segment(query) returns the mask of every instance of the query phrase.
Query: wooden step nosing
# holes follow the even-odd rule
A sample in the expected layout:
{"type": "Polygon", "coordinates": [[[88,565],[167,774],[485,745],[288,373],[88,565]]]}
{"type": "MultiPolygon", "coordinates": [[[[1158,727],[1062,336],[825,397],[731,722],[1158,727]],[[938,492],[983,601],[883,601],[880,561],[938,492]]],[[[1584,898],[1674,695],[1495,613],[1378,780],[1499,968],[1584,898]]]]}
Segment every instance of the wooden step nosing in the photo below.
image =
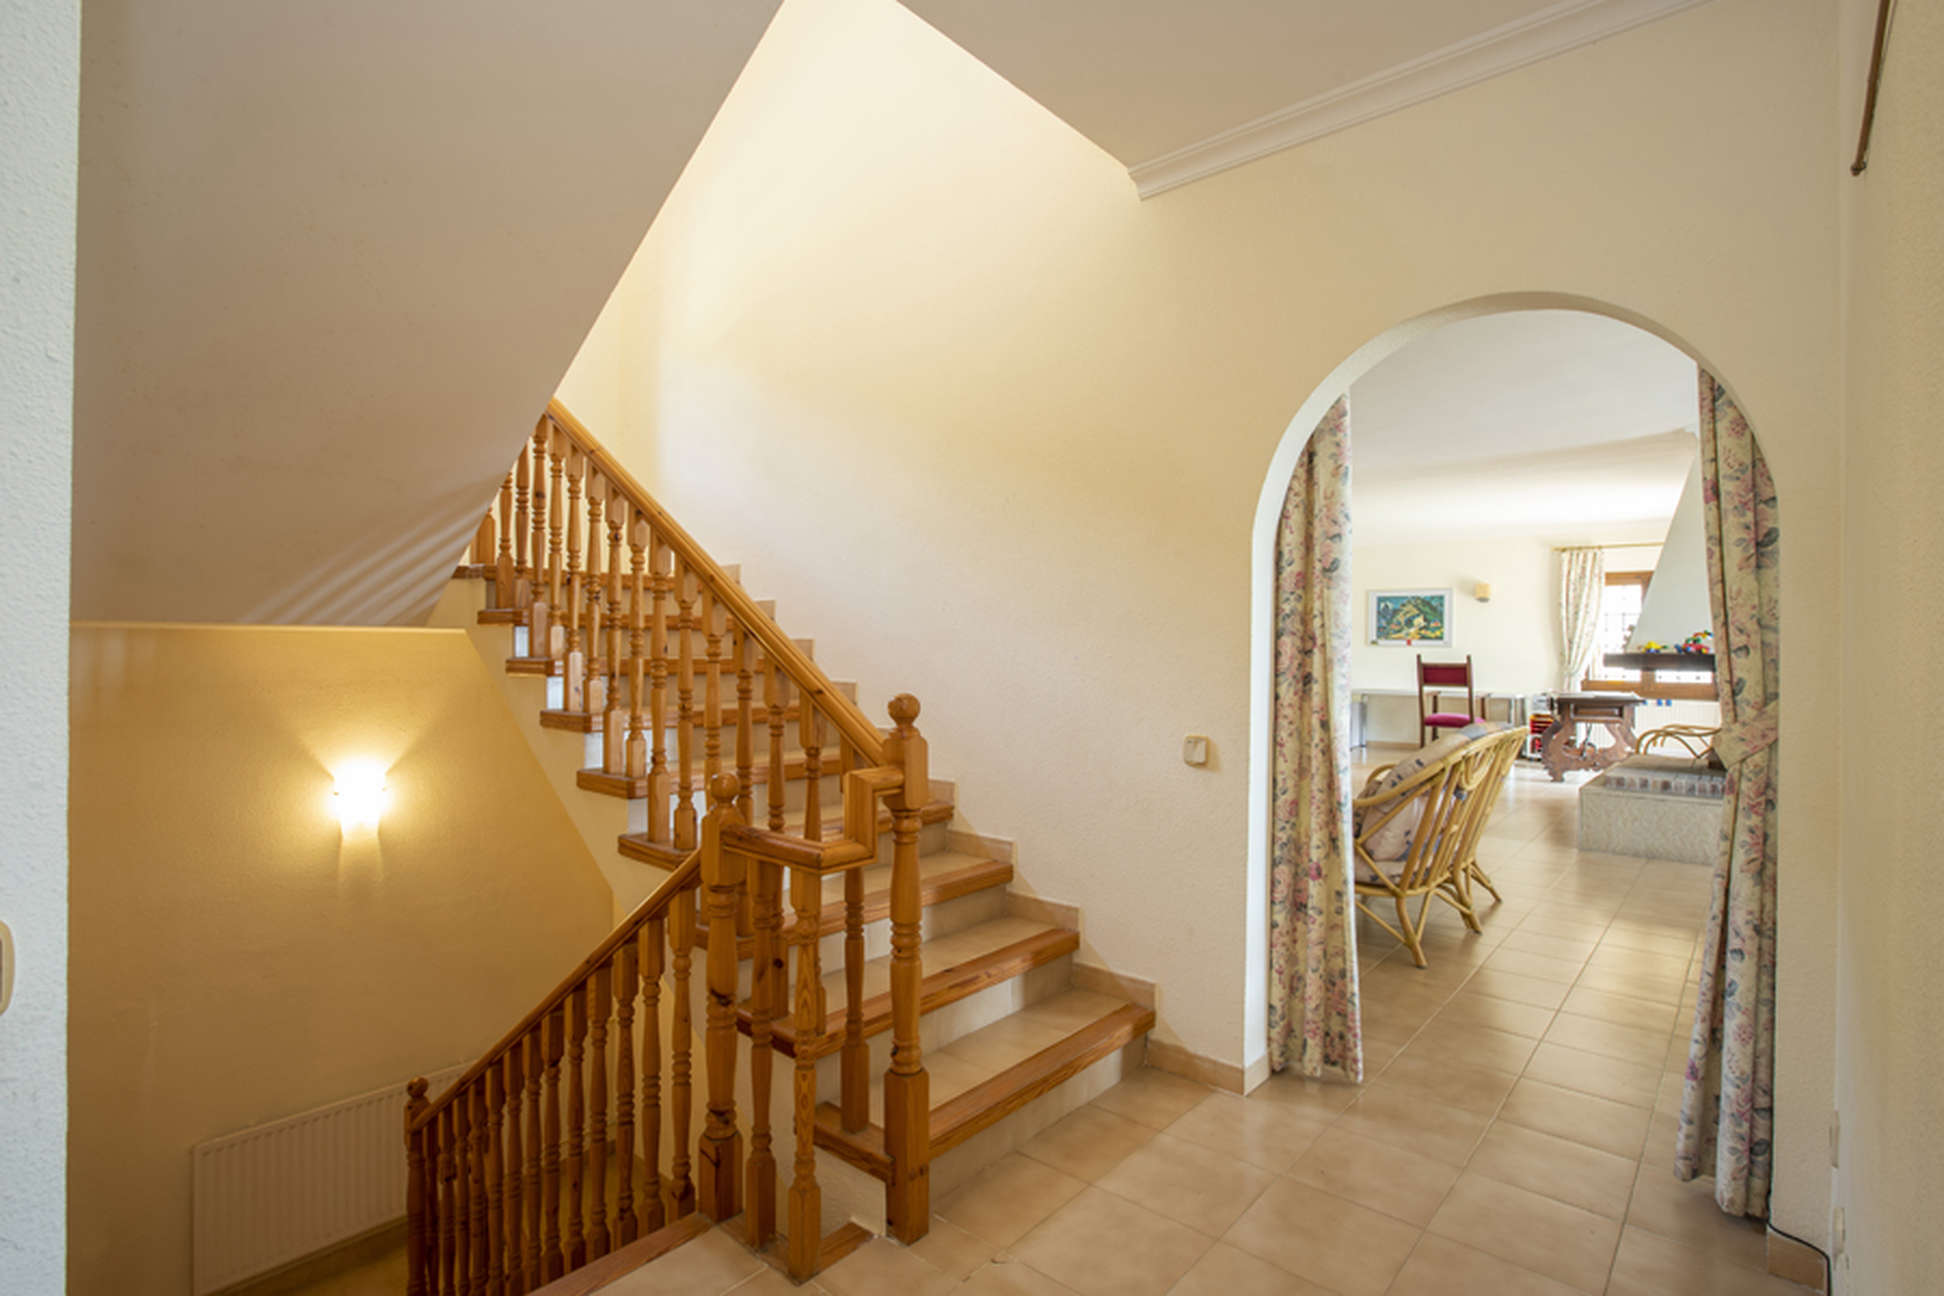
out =
{"type": "Polygon", "coordinates": [[[816,1109],[814,1141],[817,1147],[830,1152],[862,1172],[888,1182],[891,1176],[891,1161],[884,1149],[884,1136],[882,1127],[868,1124],[864,1130],[853,1132],[844,1130],[841,1125],[841,1109],[830,1103],[820,1103],[816,1109]]]}

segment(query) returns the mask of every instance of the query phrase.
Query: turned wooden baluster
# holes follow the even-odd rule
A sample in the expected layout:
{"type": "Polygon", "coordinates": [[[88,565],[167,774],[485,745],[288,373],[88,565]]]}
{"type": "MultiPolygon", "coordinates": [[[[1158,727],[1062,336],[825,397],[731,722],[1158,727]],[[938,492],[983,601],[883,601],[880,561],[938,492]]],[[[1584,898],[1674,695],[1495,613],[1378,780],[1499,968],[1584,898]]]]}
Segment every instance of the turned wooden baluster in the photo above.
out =
{"type": "Polygon", "coordinates": [[[676,731],[678,756],[677,797],[674,812],[674,844],[681,849],[691,849],[696,843],[696,811],[693,799],[695,784],[693,764],[694,676],[694,640],[697,622],[691,615],[690,574],[677,556],[674,572],[674,589],[678,607],[677,632],[680,636],[676,731]]]}
{"type": "MultiPolygon", "coordinates": [[[[666,844],[671,841],[671,789],[666,746],[667,722],[667,578],[663,575],[665,549],[660,539],[655,539],[651,556],[652,576],[651,639],[648,647],[650,679],[649,697],[653,739],[652,755],[648,751],[645,737],[641,739],[641,759],[646,768],[648,782],[647,835],[651,842],[666,844]]],[[[634,636],[633,702],[635,734],[641,734],[642,660],[643,646],[638,624],[634,636]]],[[[630,775],[635,771],[636,750],[630,745],[630,775]]]]}
{"type": "Polygon", "coordinates": [[[530,606],[533,593],[531,556],[532,522],[529,503],[531,449],[524,443],[515,465],[515,522],[513,539],[517,547],[515,551],[515,575],[513,587],[514,607],[524,614],[530,606]]]}
{"type": "Polygon", "coordinates": [[[787,782],[776,773],[784,767],[785,721],[789,682],[778,663],[766,654],[764,671],[769,740],[768,756],[771,773],[767,785],[768,830],[772,832],[783,833],[785,825],[787,782]]]}
{"type": "Polygon", "coordinates": [[[590,1007],[588,1129],[589,1180],[592,1200],[589,1205],[586,1253],[588,1259],[600,1258],[609,1248],[610,1231],[607,1220],[606,1187],[607,1120],[608,1100],[607,1035],[611,1011],[611,964],[605,964],[596,970],[590,990],[592,1002],[590,1007]]]}
{"type": "Polygon", "coordinates": [[[513,541],[516,526],[514,505],[515,471],[510,469],[500,488],[498,500],[499,527],[497,553],[494,560],[494,605],[501,608],[517,607],[516,580],[513,541]]]}
{"type": "Polygon", "coordinates": [[[602,569],[603,512],[608,489],[602,477],[590,466],[587,473],[588,551],[584,572],[586,637],[583,644],[584,678],[581,709],[593,716],[605,713],[607,690],[604,625],[606,583],[602,569]]]}
{"type": "Polygon", "coordinates": [[[465,1100],[469,1102],[472,1113],[472,1172],[471,1179],[472,1201],[472,1225],[471,1234],[473,1249],[470,1290],[477,1296],[487,1291],[490,1252],[488,1182],[488,1138],[489,1117],[485,1082],[478,1079],[467,1091],[465,1100]]]}
{"type": "Polygon", "coordinates": [[[496,520],[493,508],[490,504],[476,529],[469,555],[471,565],[478,568],[491,568],[495,558],[496,548],[496,520]]]}
{"type": "Polygon", "coordinates": [[[799,739],[805,761],[805,805],[802,837],[812,841],[821,841],[823,837],[823,817],[821,803],[822,762],[821,757],[823,715],[812,702],[810,694],[806,691],[799,694],[799,739]]]}
{"type": "MultiPolygon", "coordinates": [[[[739,790],[737,808],[743,824],[753,823],[755,812],[753,782],[754,736],[754,676],[753,661],[754,647],[749,630],[738,621],[731,621],[733,655],[737,676],[736,744],[735,759],[739,790]]],[[[783,769],[773,766],[766,777],[773,783],[783,781],[783,769]]]]}
{"type": "Polygon", "coordinates": [[[706,648],[704,707],[704,741],[703,764],[704,788],[708,787],[721,772],[722,744],[721,740],[722,710],[721,676],[724,664],[722,657],[722,634],[719,626],[718,601],[711,590],[703,588],[698,611],[702,624],[706,648]]]}
{"type": "Polygon", "coordinates": [[[671,903],[670,940],[672,954],[673,988],[671,1035],[670,1133],[671,1147],[669,1190],[674,1217],[678,1219],[694,1211],[696,1197],[690,1171],[690,1134],[692,1115],[692,1030],[691,966],[696,930],[696,891],[688,888],[674,897],[671,903]]]}
{"type": "Polygon", "coordinates": [[[722,847],[723,826],[742,822],[734,804],[738,789],[734,776],[719,774],[712,777],[708,789],[711,805],[702,827],[700,844],[704,914],[706,918],[705,1080],[707,1097],[705,1121],[697,1155],[697,1196],[699,1209],[712,1220],[723,1222],[741,1211],[742,1141],[736,1124],[735,1093],[738,969],[737,920],[744,881],[745,858],[722,847]]]}
{"type": "Polygon", "coordinates": [[[770,1114],[772,1097],[773,1023],[784,968],[780,940],[781,919],[780,870],[775,864],[758,858],[751,860],[748,884],[754,898],[750,1011],[751,1019],[751,1132],[745,1184],[746,1239],[751,1247],[761,1249],[774,1236],[777,1216],[777,1168],[774,1156],[770,1114]]]}
{"type": "Polygon", "coordinates": [[[929,1229],[929,1079],[922,1063],[919,1027],[922,968],[920,959],[921,915],[918,852],[921,813],[929,795],[927,743],[913,724],[919,713],[919,701],[910,694],[898,694],[888,708],[896,728],[884,744],[884,763],[902,769],[902,784],[886,797],[892,815],[894,847],[890,897],[891,945],[892,1053],[884,1084],[885,1147],[894,1171],[887,1188],[887,1224],[893,1235],[909,1246],[924,1236],[929,1229]]]}
{"type": "Polygon", "coordinates": [[[817,1095],[815,1044],[823,1035],[825,1012],[819,955],[822,891],[822,878],[810,870],[793,870],[790,877],[791,900],[797,918],[791,937],[797,953],[795,968],[793,1104],[795,1155],[787,1206],[788,1230],[787,1265],[790,1275],[801,1282],[815,1273],[821,1248],[821,1192],[816,1176],[815,1134],[817,1095]]]}
{"type": "Polygon", "coordinates": [[[564,543],[567,528],[565,486],[566,468],[571,446],[564,433],[555,426],[549,443],[549,506],[548,596],[551,613],[548,644],[544,652],[558,663],[564,662],[566,647],[566,619],[567,576],[564,543]]]}
{"type": "Polygon", "coordinates": [[[490,1066],[484,1079],[485,1135],[485,1162],[484,1166],[486,1217],[481,1231],[486,1250],[480,1284],[483,1290],[496,1294],[502,1291],[504,1246],[503,1215],[504,1199],[502,1130],[504,1117],[504,1098],[501,1069],[497,1066],[490,1066]]]}
{"type": "Polygon", "coordinates": [[[531,563],[528,575],[528,635],[527,656],[548,657],[552,622],[552,608],[549,602],[546,567],[548,520],[547,491],[547,449],[551,424],[544,416],[538,423],[532,440],[530,504],[531,528],[531,563]]]}
{"type": "Polygon", "coordinates": [[[662,1122],[661,1081],[662,1060],[660,1006],[661,979],[665,941],[665,923],[657,917],[644,925],[638,942],[643,996],[643,1023],[640,1072],[642,1089],[640,1125],[646,1176],[640,1232],[645,1235],[666,1225],[660,1155],[662,1122]]]}
{"type": "Polygon", "coordinates": [[[617,1159],[616,1236],[620,1245],[632,1242],[638,1235],[633,1193],[635,1138],[635,1055],[633,1049],[633,1025],[638,984],[638,956],[635,942],[628,942],[621,947],[615,963],[617,978],[615,989],[616,1011],[616,1155],[617,1159]]]}
{"type": "Polygon", "coordinates": [[[862,867],[853,867],[843,874],[845,937],[843,949],[846,992],[845,1037],[840,1059],[840,1107],[842,1128],[853,1133],[869,1126],[870,1061],[863,1026],[865,948],[863,914],[864,880],[862,867]]]}
{"type": "Polygon", "coordinates": [[[628,624],[623,603],[624,576],[623,549],[628,512],[625,497],[618,489],[611,489],[608,511],[609,551],[608,555],[606,624],[608,628],[606,655],[607,675],[604,697],[603,740],[603,767],[608,773],[621,774],[625,772],[626,735],[615,731],[627,722],[621,699],[628,624]]]}
{"type": "MultiPolygon", "coordinates": [[[[649,525],[645,520],[637,519],[630,529],[629,688],[629,710],[626,725],[626,737],[621,753],[621,768],[631,780],[649,776],[647,760],[648,746],[644,726],[644,682],[645,622],[648,594],[647,551],[650,541],[649,525]]],[[[655,836],[656,810],[651,781],[648,815],[650,840],[666,840],[655,836]]]]}
{"type": "Polygon", "coordinates": [[[543,1207],[542,1168],[545,1155],[542,1107],[542,1087],[545,1022],[525,1034],[520,1047],[526,1085],[526,1148],[524,1160],[525,1187],[523,1203],[525,1210],[523,1274],[526,1290],[534,1290],[545,1283],[542,1218],[543,1207]]]}
{"type": "Polygon", "coordinates": [[[560,1095],[560,1065],[565,1047],[564,1009],[556,1008],[548,1015],[545,1025],[545,1047],[544,1144],[541,1161],[542,1173],[541,1225],[542,1231],[542,1282],[549,1282],[561,1276],[565,1269],[560,1240],[561,1186],[560,1134],[561,1130],[560,1095]]]}
{"type": "Polygon", "coordinates": [[[570,992],[566,1003],[568,1018],[567,1064],[568,1068],[566,1128],[567,1132],[566,1158],[563,1168],[567,1183],[566,1245],[567,1269],[579,1268],[587,1260],[584,1217],[585,1150],[583,1140],[586,1119],[583,1057],[587,1031],[586,987],[584,983],[570,992]]]}
{"type": "Polygon", "coordinates": [[[457,1170],[454,1133],[457,1120],[452,1104],[441,1109],[436,1119],[437,1136],[439,1201],[438,1212],[438,1258],[439,1280],[438,1289],[442,1296],[452,1296],[457,1290],[455,1257],[457,1248],[455,1199],[457,1184],[457,1170]]]}
{"type": "Polygon", "coordinates": [[[428,1296],[427,1273],[428,1250],[427,1241],[428,1211],[425,1156],[426,1146],[425,1131],[414,1128],[428,1107],[426,1096],[428,1083],[422,1076],[410,1081],[404,1119],[407,1159],[407,1296],[428,1296]]]}
{"type": "Polygon", "coordinates": [[[582,511],[584,457],[579,447],[568,441],[565,454],[566,512],[563,520],[565,533],[565,564],[558,581],[563,589],[565,636],[559,656],[562,663],[562,708],[569,711],[584,711],[585,656],[582,645],[584,591],[581,567],[583,520],[582,511]]]}
{"type": "Polygon", "coordinates": [[[506,1103],[506,1124],[503,1138],[504,1160],[502,1175],[504,1190],[502,1217],[504,1291],[517,1294],[526,1290],[523,1271],[523,1182],[524,1174],[523,1139],[524,1101],[525,1091],[519,1042],[514,1042],[498,1064],[506,1103]]]}
{"type": "Polygon", "coordinates": [[[453,1190],[454,1272],[453,1289],[461,1296],[471,1292],[471,1163],[470,1112],[466,1094],[463,1090],[455,1094],[451,1102],[453,1117],[453,1134],[452,1143],[455,1171],[453,1190]]]}

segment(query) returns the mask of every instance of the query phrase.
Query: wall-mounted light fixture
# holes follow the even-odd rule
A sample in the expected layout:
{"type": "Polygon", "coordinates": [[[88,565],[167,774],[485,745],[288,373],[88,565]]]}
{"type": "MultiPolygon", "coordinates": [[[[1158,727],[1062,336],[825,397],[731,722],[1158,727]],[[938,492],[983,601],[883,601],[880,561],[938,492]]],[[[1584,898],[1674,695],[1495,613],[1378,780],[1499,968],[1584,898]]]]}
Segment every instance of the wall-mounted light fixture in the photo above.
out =
{"type": "Polygon", "coordinates": [[[344,831],[375,830],[389,801],[384,768],[371,760],[346,764],[337,771],[332,797],[335,812],[344,831]]]}
{"type": "Polygon", "coordinates": [[[1475,583],[1473,593],[1476,600],[1482,603],[1491,601],[1492,593],[1492,585],[1488,582],[1480,581],[1475,583]]]}

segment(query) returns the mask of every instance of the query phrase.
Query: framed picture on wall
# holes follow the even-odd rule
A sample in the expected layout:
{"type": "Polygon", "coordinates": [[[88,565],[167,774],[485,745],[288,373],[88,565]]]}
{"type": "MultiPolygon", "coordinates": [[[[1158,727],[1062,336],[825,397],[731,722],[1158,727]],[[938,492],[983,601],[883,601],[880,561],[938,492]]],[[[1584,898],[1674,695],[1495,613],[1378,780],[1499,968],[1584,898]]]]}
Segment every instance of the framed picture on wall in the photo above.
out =
{"type": "Polygon", "coordinates": [[[1448,647],[1451,643],[1452,589],[1434,589],[1372,590],[1369,595],[1369,642],[1380,645],[1448,647]]]}

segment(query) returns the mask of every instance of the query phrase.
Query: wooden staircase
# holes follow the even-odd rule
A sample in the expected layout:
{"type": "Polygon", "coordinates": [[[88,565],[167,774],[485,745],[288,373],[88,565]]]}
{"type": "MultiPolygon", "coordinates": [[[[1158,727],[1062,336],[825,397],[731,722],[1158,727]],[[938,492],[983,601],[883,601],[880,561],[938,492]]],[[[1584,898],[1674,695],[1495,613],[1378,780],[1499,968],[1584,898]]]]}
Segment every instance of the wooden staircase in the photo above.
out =
{"type": "Polygon", "coordinates": [[[407,1110],[410,1293],[588,1292],[695,1235],[704,1220],[740,1219],[741,1236],[801,1282],[881,1228],[910,1244],[929,1229],[930,1200],[1119,1078],[1154,1024],[1151,1008],[1076,984],[1073,911],[1014,895],[1011,846],[955,827],[954,785],[931,779],[917,700],[900,694],[880,729],[774,620],[774,605],[751,599],[556,401],[504,483],[446,605],[461,609],[482,652],[503,660],[509,701],[547,731],[583,737],[569,793],[621,806],[627,830],[593,845],[640,875],[647,897],[559,988],[436,1102],[416,1083],[407,1110]],[[793,1134],[791,1164],[780,1168],[771,1146],[777,1124],[793,1134]],[[698,1133],[693,1111],[698,1053],[706,1102],[698,1133]]]}

